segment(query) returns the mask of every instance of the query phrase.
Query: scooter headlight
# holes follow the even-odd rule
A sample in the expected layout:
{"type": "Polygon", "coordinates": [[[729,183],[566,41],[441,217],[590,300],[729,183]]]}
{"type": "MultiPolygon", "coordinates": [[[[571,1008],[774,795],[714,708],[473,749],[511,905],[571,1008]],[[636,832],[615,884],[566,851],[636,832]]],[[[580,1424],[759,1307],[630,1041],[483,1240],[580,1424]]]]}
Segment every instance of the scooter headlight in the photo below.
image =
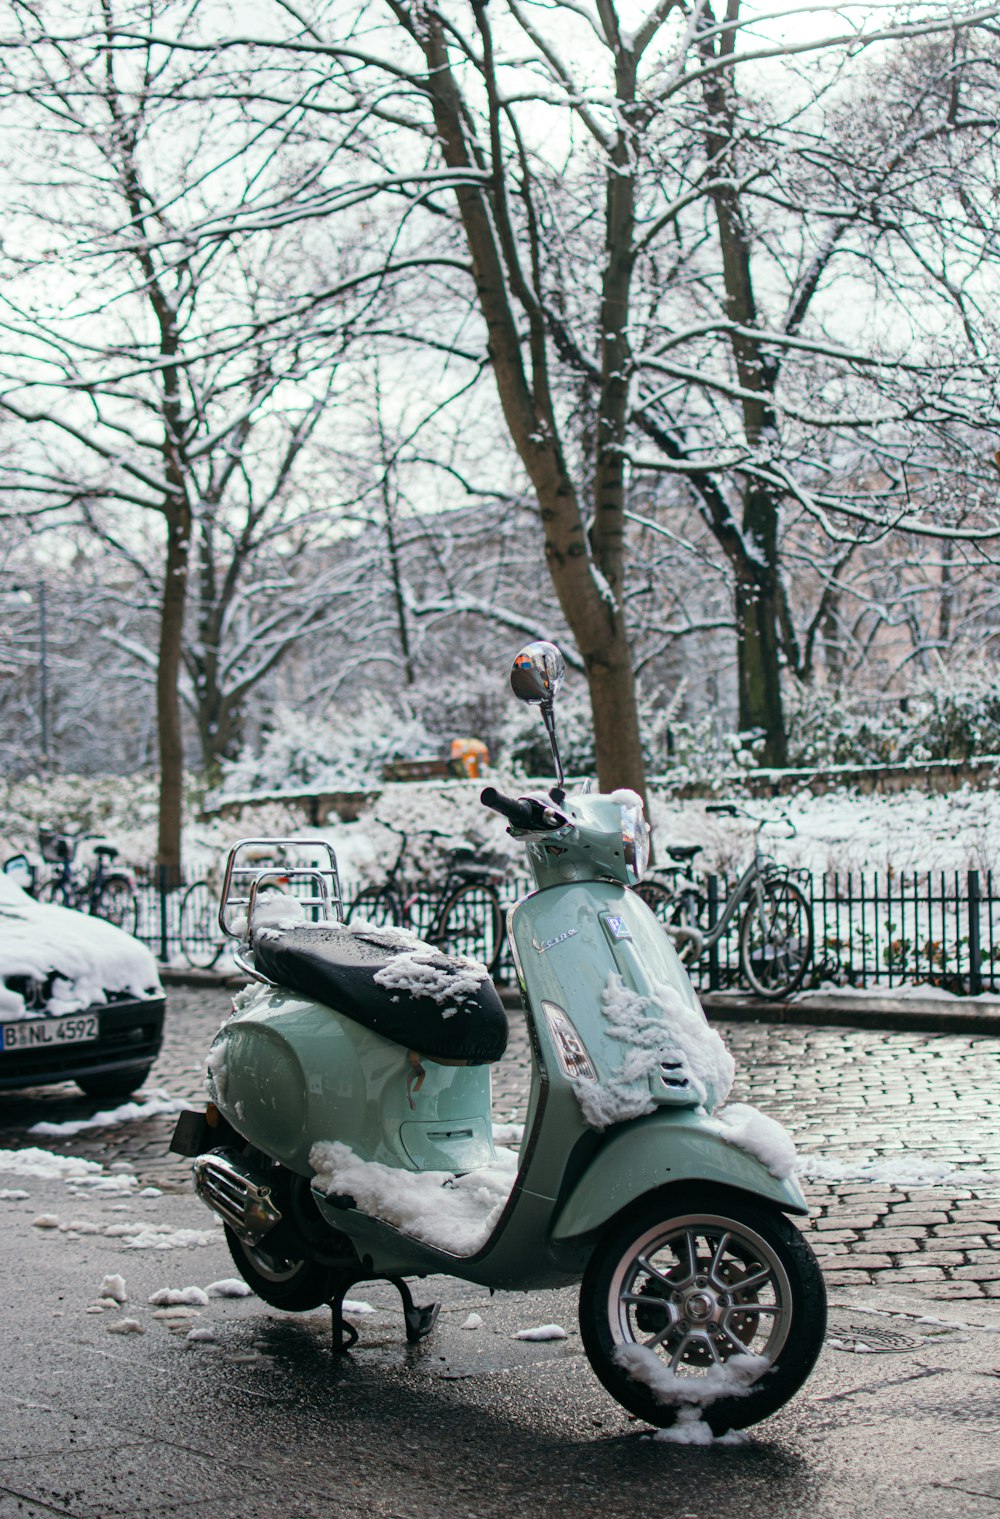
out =
{"type": "Polygon", "coordinates": [[[622,804],[621,809],[622,840],[629,885],[634,885],[643,878],[648,864],[649,856],[650,831],[644,816],[641,800],[637,796],[635,801],[622,804]]]}

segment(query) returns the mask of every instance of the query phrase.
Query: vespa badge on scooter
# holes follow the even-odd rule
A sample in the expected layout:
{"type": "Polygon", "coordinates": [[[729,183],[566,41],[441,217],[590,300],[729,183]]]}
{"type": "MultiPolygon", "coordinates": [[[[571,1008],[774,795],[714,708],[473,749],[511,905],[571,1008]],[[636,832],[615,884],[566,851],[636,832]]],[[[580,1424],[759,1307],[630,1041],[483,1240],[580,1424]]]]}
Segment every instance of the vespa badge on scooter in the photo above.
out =
{"type": "Polygon", "coordinates": [[[432,1329],[437,1307],[415,1305],[404,1278],[446,1274],[494,1289],[529,1290],[580,1282],[579,1317],[583,1346],[598,1378],[623,1406],[656,1426],[699,1415],[716,1432],[752,1424],[779,1408],[800,1388],[818,1356],[825,1330],[825,1290],[813,1252],[786,1215],[806,1213],[791,1142],[780,1126],[744,1104],[722,1106],[733,1076],[733,1059],[706,1019],[668,937],[632,888],[645,868],[649,839],[640,798],[631,792],[565,794],[553,709],[565,666],[554,645],[535,642],[517,654],[510,678],[516,696],[541,707],[558,779],[549,793],[509,797],[488,786],[481,796],[524,844],[536,887],[507,914],[509,937],[534,1063],[523,1136],[517,1153],[493,1142],[489,1069],[505,1053],[507,1016],[484,966],[398,930],[344,921],[336,858],[328,845],[322,865],[296,865],[302,840],[242,840],[229,855],[219,919],[249,980],[208,1054],[208,1110],[180,1115],[172,1148],[193,1157],[198,1195],[222,1218],[234,1263],[261,1299],[289,1311],[331,1304],[336,1351],[358,1340],[343,1318],[343,1297],[360,1280],[390,1280],[401,1292],[408,1339],[419,1340],[432,1329]],[[290,884],[285,893],[267,892],[277,873],[290,884]]]}

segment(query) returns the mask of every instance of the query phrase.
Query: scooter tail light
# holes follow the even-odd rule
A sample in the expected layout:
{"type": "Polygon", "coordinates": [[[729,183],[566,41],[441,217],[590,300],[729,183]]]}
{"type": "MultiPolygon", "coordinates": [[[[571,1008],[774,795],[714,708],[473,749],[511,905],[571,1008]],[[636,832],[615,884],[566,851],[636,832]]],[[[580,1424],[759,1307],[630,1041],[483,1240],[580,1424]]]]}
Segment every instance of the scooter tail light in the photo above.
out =
{"type": "Polygon", "coordinates": [[[564,1073],[570,1081],[584,1080],[597,1081],[597,1074],[583,1042],[565,1011],[557,1005],[543,999],[541,1007],[546,1020],[551,1040],[564,1073]]]}

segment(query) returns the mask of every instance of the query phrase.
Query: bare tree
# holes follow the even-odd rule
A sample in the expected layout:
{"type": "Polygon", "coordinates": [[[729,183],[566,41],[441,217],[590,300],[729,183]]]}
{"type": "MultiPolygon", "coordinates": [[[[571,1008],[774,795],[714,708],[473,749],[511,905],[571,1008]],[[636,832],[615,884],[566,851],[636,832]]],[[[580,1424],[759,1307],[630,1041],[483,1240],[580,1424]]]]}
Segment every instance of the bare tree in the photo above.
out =
{"type": "MultiPolygon", "coordinates": [[[[531,0],[460,4],[397,0],[346,10],[317,0],[305,11],[282,2],[286,100],[311,87],[309,128],[320,137],[353,110],[357,124],[352,194],[397,207],[399,233],[459,269],[458,242],[468,258],[453,292],[413,328],[412,341],[468,363],[485,347],[508,433],[537,500],[546,563],[591,684],[601,780],[641,783],[628,614],[627,500],[632,472],[652,469],[682,479],[723,555],[731,578],[741,726],[761,735],[765,760],[784,762],[781,667],[801,664],[796,609],[781,559],[786,520],[805,512],[834,544],[868,540],[892,530],[985,541],[999,532],[996,517],[966,529],[926,512],[909,485],[959,429],[985,429],[991,416],[997,364],[987,308],[997,121],[996,6],[874,5],[849,25],[839,11],[772,14],[757,5],[656,0],[628,27],[614,0],[551,7],[531,0]]],[[[346,191],[331,180],[327,204],[346,191]]]]}
{"type": "MultiPolygon", "coordinates": [[[[107,115],[106,60],[142,66],[150,80],[165,59],[196,82],[155,94],[176,111],[211,80],[214,110],[227,122],[228,175],[246,124],[265,169],[192,220],[183,238],[162,221],[185,197],[140,199],[126,224],[145,257],[171,249],[170,276],[277,245],[297,226],[313,258],[319,233],[343,260],[322,298],[299,299],[329,344],[331,328],[378,347],[387,388],[422,384],[464,407],[488,367],[511,448],[535,499],[545,564],[590,683],[601,783],[643,785],[634,682],[637,620],[651,584],[632,547],[661,537],[678,566],[687,556],[658,509],[644,514],[636,477],[660,475],[698,516],[730,578],[741,727],[761,734],[765,759],[784,761],[783,666],[808,674],[821,628],[831,637],[848,568],[890,532],[955,544],[991,544],[1000,529],[994,505],[959,521],[956,495],[929,489],[965,438],[969,480],[980,485],[997,373],[988,299],[997,118],[996,4],[954,9],[926,0],[901,13],[877,3],[848,25],[840,11],[774,14],[737,0],[655,1],[627,27],[614,0],[586,0],[554,7],[535,0],[383,0],[370,4],[275,2],[266,33],[220,32],[217,10],[180,32],[170,10],[135,11],[94,38],[86,94],[107,115]]],[[[210,426],[205,440],[238,439],[246,420],[276,406],[302,373],[257,355],[231,427],[210,426]]],[[[665,641],[730,617],[695,586],[659,623],[665,641]]],[[[251,330],[259,347],[295,325],[270,286],[271,316],[232,321],[220,296],[214,333],[251,330]]],[[[159,349],[143,355],[143,375],[165,385],[176,364],[169,308],[156,315],[159,349]]],[[[79,29],[49,25],[45,40],[33,18],[30,51],[63,59],[79,29]]],[[[381,511],[396,510],[396,440],[384,427],[381,511]]],[[[401,578],[396,586],[395,637],[409,640],[419,619],[401,578]]],[[[164,392],[164,460],[184,459],[178,438],[164,392]]],[[[110,163],[128,140],[113,116],[99,150],[110,163]]],[[[127,187],[147,165],[135,149],[116,173],[127,187]]],[[[140,281],[144,299],[164,277],[158,264],[140,281]]],[[[174,538],[193,544],[186,519],[174,538]]]]}
{"type": "Polygon", "coordinates": [[[336,396],[336,361],[357,311],[350,297],[360,283],[301,229],[247,227],[255,207],[279,204],[312,176],[286,114],[285,139],[261,144],[258,127],[234,96],[220,103],[213,93],[219,74],[214,57],[125,36],[138,17],[147,31],[173,13],[157,3],[119,13],[113,0],[101,0],[71,26],[64,11],[14,2],[19,34],[2,52],[4,92],[13,100],[21,137],[6,169],[13,186],[5,243],[0,406],[10,425],[20,424],[17,450],[7,453],[0,480],[4,513],[50,522],[80,518],[133,569],[134,583],[160,599],[155,676],[161,795],[158,860],[170,872],[179,869],[183,755],[182,682],[189,675],[207,758],[227,750],[236,711],[246,690],[315,611],[296,606],[255,622],[256,647],[228,688],[220,672],[225,627],[269,547],[302,543],[329,513],[296,496],[296,478],[317,425],[336,396]],[[194,634],[184,645],[192,571],[197,587],[194,634]]]}

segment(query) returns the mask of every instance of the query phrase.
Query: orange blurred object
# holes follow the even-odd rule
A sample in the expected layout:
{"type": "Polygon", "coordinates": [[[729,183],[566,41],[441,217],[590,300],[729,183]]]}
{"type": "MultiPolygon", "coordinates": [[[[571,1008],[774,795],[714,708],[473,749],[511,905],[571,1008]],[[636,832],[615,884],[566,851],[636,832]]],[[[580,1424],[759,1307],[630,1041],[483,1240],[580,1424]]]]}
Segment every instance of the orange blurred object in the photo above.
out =
{"type": "Polygon", "coordinates": [[[479,778],[482,770],[489,762],[488,748],[480,740],[472,738],[456,738],[451,741],[451,760],[459,763],[467,778],[479,778]]]}

